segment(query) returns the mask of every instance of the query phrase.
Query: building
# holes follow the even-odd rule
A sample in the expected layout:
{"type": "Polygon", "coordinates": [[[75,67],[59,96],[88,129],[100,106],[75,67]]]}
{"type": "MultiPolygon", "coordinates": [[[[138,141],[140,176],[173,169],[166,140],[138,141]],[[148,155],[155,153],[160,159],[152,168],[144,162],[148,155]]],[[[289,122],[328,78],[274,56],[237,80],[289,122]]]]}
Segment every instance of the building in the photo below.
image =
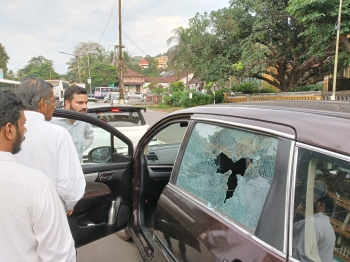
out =
{"type": "Polygon", "coordinates": [[[139,73],[129,69],[127,71],[123,72],[123,77],[124,91],[127,92],[133,92],[138,93],[143,92],[143,88],[145,81],[145,76],[139,73]]]}
{"type": "Polygon", "coordinates": [[[160,69],[166,69],[167,67],[168,57],[166,56],[161,56],[156,58],[157,64],[157,68],[160,69]]]}
{"type": "Polygon", "coordinates": [[[149,64],[147,60],[145,59],[140,59],[139,61],[139,65],[142,70],[148,68],[149,66],[149,64]]]}

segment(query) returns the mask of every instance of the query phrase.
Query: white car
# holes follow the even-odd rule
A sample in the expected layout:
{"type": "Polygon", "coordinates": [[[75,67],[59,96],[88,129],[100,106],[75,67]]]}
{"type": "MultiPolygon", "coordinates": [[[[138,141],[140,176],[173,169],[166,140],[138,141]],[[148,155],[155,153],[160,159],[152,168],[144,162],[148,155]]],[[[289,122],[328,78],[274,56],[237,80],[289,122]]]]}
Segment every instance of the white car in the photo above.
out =
{"type": "MultiPolygon", "coordinates": [[[[134,148],[138,143],[139,139],[144,135],[149,128],[149,126],[146,122],[143,116],[142,111],[146,112],[146,107],[140,107],[121,105],[116,106],[109,106],[88,108],[87,114],[99,119],[109,124],[115,128],[123,134],[133,142],[134,148]]],[[[84,152],[84,160],[86,160],[89,151],[93,148],[104,146],[111,139],[108,137],[106,137],[107,132],[102,132],[99,127],[93,126],[94,134],[94,139],[92,144],[89,149],[84,152]]],[[[114,146],[120,154],[124,149],[127,154],[127,145],[122,143],[120,140],[116,140],[114,146]]]]}

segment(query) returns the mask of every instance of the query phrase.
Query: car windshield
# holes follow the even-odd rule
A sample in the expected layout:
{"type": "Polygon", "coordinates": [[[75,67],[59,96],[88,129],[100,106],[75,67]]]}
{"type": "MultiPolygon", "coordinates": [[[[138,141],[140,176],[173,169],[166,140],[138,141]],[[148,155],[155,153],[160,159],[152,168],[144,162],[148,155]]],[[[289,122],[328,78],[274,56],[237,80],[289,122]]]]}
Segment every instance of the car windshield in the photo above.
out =
{"type": "Polygon", "coordinates": [[[111,109],[111,111],[102,112],[90,113],[89,114],[106,122],[112,126],[115,127],[124,127],[141,126],[146,125],[146,123],[140,111],[121,111],[113,109],[111,109]]]}

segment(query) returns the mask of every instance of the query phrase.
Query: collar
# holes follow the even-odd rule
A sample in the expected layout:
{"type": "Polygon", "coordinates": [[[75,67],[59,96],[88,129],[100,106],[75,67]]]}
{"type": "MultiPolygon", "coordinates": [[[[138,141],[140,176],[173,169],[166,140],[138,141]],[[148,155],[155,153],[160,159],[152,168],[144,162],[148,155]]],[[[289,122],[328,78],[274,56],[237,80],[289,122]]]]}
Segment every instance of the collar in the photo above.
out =
{"type": "Polygon", "coordinates": [[[323,212],[318,212],[320,213],[316,213],[314,216],[314,217],[324,219],[330,221],[330,218],[322,213],[323,212]]]}
{"type": "Polygon", "coordinates": [[[13,154],[9,152],[1,151],[0,152],[0,161],[16,162],[17,162],[13,154]]]}
{"type": "Polygon", "coordinates": [[[69,122],[67,118],[58,117],[54,117],[52,118],[58,121],[62,121],[67,123],[73,126],[74,125],[76,124],[78,120],[75,120],[73,123],[73,125],[70,121],[69,122]]]}
{"type": "Polygon", "coordinates": [[[27,120],[37,121],[37,122],[41,121],[39,122],[44,122],[45,120],[45,116],[41,113],[35,111],[25,110],[24,113],[27,120]]]}

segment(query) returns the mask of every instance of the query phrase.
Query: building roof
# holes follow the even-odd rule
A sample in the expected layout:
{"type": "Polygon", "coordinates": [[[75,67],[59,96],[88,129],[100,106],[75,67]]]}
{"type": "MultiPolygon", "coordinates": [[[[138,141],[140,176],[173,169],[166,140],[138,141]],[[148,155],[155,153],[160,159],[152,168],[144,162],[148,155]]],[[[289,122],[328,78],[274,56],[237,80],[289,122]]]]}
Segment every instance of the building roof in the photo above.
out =
{"type": "Polygon", "coordinates": [[[147,65],[148,67],[149,64],[147,60],[145,59],[140,59],[139,64],[140,65],[147,65]]]}
{"type": "Polygon", "coordinates": [[[150,82],[150,83],[154,82],[159,83],[172,83],[177,81],[176,77],[146,77],[145,80],[145,82],[150,82]]]}
{"type": "Polygon", "coordinates": [[[199,78],[197,78],[193,77],[192,79],[188,81],[188,83],[189,85],[194,84],[196,84],[202,82],[199,78]]]}
{"type": "Polygon", "coordinates": [[[123,77],[141,77],[145,78],[145,76],[135,71],[129,69],[124,72],[123,73],[123,77]]]}

